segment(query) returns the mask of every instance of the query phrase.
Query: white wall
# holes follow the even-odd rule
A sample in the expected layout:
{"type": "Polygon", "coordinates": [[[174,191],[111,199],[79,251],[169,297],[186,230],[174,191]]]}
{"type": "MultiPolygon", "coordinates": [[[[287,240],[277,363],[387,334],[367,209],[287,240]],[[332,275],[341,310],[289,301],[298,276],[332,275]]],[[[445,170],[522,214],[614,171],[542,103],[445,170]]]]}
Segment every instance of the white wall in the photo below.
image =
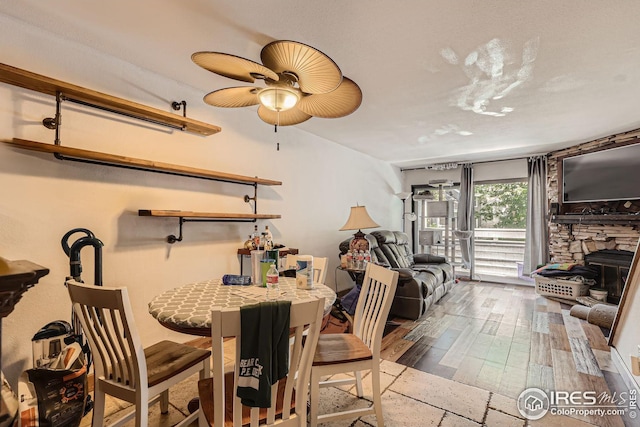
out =
{"type": "MultiPolygon", "coordinates": [[[[62,110],[62,145],[231,173],[282,180],[283,186],[258,187],[258,212],[282,214],[281,220],[259,221],[260,230],[269,225],[276,241],[315,255],[329,257],[330,273],[338,264],[338,244],[351,233],[338,231],[347,219],[351,205],[366,205],[371,216],[383,227],[398,229],[401,201],[393,195],[401,190],[400,171],[387,164],[312,135],[296,127],[281,128],[275,135],[272,128],[261,121],[253,109],[220,110],[206,105],[201,99],[204,94],[180,82],[173,81],[0,15],[0,34],[3,63],[169,111],[171,101],[187,100],[189,117],[221,126],[223,132],[209,137],[196,136],[65,103],[62,110]]],[[[57,160],[50,155],[17,149],[0,143],[0,256],[10,260],[27,259],[52,270],[33,288],[26,292],[14,312],[2,321],[2,368],[15,388],[19,372],[31,367],[31,337],[41,326],[55,319],[70,320],[70,304],[63,283],[69,272],[68,259],[61,249],[60,240],[69,229],[85,226],[104,242],[103,273],[106,286],[128,286],[138,327],[145,346],[166,338],[185,341],[191,337],[170,332],[159,325],[147,312],[147,304],[154,295],[180,285],[239,272],[239,261],[236,252],[253,229],[253,223],[185,223],[183,241],[170,246],[165,241],[166,236],[178,232],[178,220],[138,217],[137,209],[171,209],[213,212],[252,212],[242,198],[253,191],[252,187],[57,160]]],[[[23,138],[52,144],[54,135],[39,123],[54,113],[54,98],[0,83],[0,139],[23,138]]],[[[93,250],[87,247],[82,253],[85,283],[93,283],[93,250]]],[[[334,274],[327,274],[327,284],[333,287],[334,274]]]]}

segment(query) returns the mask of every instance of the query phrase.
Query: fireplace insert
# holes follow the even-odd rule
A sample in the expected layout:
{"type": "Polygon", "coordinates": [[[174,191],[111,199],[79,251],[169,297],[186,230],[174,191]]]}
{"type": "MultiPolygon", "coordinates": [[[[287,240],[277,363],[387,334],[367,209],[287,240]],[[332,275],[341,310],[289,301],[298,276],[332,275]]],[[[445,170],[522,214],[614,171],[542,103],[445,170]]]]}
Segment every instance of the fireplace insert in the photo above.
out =
{"type": "Polygon", "coordinates": [[[621,250],[601,250],[585,255],[585,264],[600,267],[600,279],[599,287],[608,291],[607,302],[615,304],[619,303],[627,278],[634,254],[633,252],[621,250]]]}

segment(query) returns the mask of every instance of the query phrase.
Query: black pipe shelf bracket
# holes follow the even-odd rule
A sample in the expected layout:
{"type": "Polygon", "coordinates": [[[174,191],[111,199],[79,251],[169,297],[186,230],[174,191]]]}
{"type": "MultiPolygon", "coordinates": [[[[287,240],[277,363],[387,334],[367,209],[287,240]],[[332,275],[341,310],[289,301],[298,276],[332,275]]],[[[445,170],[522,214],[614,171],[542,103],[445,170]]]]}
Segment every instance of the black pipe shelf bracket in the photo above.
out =
{"type": "MultiPolygon", "coordinates": [[[[257,218],[253,217],[244,219],[238,218],[191,218],[179,217],[179,236],[171,235],[167,236],[167,241],[169,244],[173,244],[177,242],[181,242],[183,239],[183,224],[187,222],[257,222],[257,218]]],[[[253,184],[254,190],[253,198],[247,195],[244,196],[244,200],[247,204],[252,200],[254,201],[253,208],[253,215],[257,215],[257,183],[253,184]]]]}
{"type": "Polygon", "coordinates": [[[176,236],[172,234],[168,236],[167,237],[167,243],[172,244],[176,243],[177,242],[181,242],[183,239],[183,224],[185,221],[184,217],[180,217],[179,220],[179,235],[177,238],[176,236]]]}
{"type": "MultiPolygon", "coordinates": [[[[54,145],[61,145],[60,132],[62,121],[61,116],[62,102],[67,101],[92,108],[155,124],[183,131],[187,130],[186,125],[177,125],[130,112],[122,111],[102,105],[97,104],[87,101],[73,98],[72,96],[66,95],[60,91],[56,91],[56,105],[54,117],[47,117],[42,120],[42,125],[48,129],[55,130],[54,145]]],[[[187,104],[184,100],[180,102],[175,101],[171,103],[172,108],[177,111],[183,109],[183,117],[186,118],[186,112],[187,104]]],[[[72,158],[56,153],[55,157],[61,160],[79,161],[76,159],[72,158]]]]}
{"type": "Polygon", "coordinates": [[[253,204],[253,213],[257,215],[257,190],[258,186],[255,182],[250,185],[252,185],[254,189],[254,193],[253,197],[248,196],[250,195],[245,195],[244,198],[244,202],[246,203],[250,203],[251,201],[255,202],[253,204]]]}
{"type": "Polygon", "coordinates": [[[245,195],[243,200],[247,203],[253,201],[253,213],[249,214],[239,213],[215,213],[172,210],[149,210],[141,209],[137,212],[139,216],[146,216],[172,218],[177,218],[179,221],[179,232],[178,236],[173,234],[166,237],[167,243],[172,244],[182,241],[184,236],[183,231],[183,225],[187,222],[255,222],[259,219],[280,219],[281,215],[265,214],[257,214],[257,189],[258,183],[253,183],[254,193],[253,197],[245,195]]]}
{"type": "Polygon", "coordinates": [[[173,110],[178,111],[182,109],[183,113],[183,117],[187,118],[186,117],[187,104],[185,100],[180,101],[182,102],[173,101],[171,104],[173,110]]]}
{"type": "Polygon", "coordinates": [[[256,218],[250,219],[215,219],[199,218],[201,219],[179,217],[179,233],[178,237],[173,234],[169,235],[166,239],[167,243],[172,244],[182,241],[184,236],[183,233],[183,224],[189,222],[251,222],[255,222],[258,220],[256,218]]]}

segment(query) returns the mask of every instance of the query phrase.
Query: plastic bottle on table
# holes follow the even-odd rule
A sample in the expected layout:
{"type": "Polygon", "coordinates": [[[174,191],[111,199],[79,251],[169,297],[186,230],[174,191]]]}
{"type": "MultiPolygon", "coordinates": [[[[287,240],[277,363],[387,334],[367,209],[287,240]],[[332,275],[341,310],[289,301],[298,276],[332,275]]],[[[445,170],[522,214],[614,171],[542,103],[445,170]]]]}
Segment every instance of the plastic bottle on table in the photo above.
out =
{"type": "Polygon", "coordinates": [[[279,274],[274,262],[272,263],[269,269],[266,274],[267,299],[272,300],[277,299],[279,295],[279,274]]]}
{"type": "Polygon", "coordinates": [[[364,263],[364,259],[365,259],[363,250],[360,250],[358,253],[358,266],[357,268],[361,270],[365,268],[364,263]]]}

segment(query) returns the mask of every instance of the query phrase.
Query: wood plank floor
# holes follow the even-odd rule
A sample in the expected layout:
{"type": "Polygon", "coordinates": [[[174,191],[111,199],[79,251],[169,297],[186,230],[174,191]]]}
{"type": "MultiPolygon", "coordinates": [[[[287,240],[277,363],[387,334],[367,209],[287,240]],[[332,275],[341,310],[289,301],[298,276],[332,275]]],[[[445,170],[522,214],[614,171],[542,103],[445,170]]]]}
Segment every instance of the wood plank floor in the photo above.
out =
{"type": "MultiPolygon", "coordinates": [[[[612,365],[605,335],[600,328],[569,315],[570,306],[536,295],[533,287],[461,281],[420,319],[414,322],[399,318],[392,319],[399,325],[386,334],[383,340],[382,358],[426,372],[516,399],[525,388],[536,387],[546,390],[567,391],[594,391],[598,394],[605,392],[609,394],[627,392],[617,371],[612,365]]],[[[616,416],[587,418],[581,418],[598,426],[622,426],[628,421],[616,416]]]]}

